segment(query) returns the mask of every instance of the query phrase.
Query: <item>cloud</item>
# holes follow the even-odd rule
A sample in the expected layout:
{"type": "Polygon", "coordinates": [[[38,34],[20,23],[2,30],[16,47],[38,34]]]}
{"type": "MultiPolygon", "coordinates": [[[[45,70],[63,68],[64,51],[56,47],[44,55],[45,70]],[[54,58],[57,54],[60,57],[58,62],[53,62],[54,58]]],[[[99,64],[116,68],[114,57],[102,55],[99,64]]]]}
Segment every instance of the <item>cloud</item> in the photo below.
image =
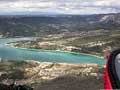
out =
{"type": "Polygon", "coordinates": [[[101,13],[111,13],[120,12],[120,2],[117,1],[119,0],[0,0],[0,9],[1,13],[13,13],[20,12],[18,13],[27,12],[25,13],[30,12],[36,12],[40,13],[43,12],[55,13],[59,13],[76,14],[92,14],[96,13],[94,14],[101,13]]]}

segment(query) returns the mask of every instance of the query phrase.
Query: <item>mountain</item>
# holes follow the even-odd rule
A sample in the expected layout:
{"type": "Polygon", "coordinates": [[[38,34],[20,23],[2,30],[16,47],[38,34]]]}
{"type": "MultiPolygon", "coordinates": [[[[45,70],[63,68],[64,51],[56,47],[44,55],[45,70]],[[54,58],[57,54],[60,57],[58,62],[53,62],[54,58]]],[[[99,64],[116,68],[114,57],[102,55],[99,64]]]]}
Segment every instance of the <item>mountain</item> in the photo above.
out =
{"type": "Polygon", "coordinates": [[[107,30],[119,30],[120,28],[120,13],[115,13],[117,14],[104,14],[86,15],[54,15],[36,16],[25,16],[20,15],[8,16],[0,16],[0,34],[1,34],[7,37],[25,36],[38,36],[50,34],[55,34],[67,32],[74,32],[83,31],[98,30],[102,29],[107,30]]]}
{"type": "Polygon", "coordinates": [[[103,16],[100,20],[100,22],[105,23],[120,24],[120,14],[118,13],[119,14],[107,15],[103,16]]]}

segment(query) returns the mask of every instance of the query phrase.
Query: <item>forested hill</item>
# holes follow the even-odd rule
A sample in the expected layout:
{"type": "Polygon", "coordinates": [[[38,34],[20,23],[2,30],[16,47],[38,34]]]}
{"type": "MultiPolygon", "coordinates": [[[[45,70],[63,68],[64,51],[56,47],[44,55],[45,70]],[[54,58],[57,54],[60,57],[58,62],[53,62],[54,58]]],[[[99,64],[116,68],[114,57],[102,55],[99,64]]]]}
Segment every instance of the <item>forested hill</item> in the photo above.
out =
{"type": "Polygon", "coordinates": [[[120,28],[120,14],[118,13],[116,14],[107,14],[89,15],[60,15],[42,16],[0,16],[0,34],[2,34],[4,36],[8,37],[25,36],[39,36],[49,34],[55,34],[67,32],[87,31],[94,30],[98,30],[102,29],[107,30],[119,30],[120,28]]]}

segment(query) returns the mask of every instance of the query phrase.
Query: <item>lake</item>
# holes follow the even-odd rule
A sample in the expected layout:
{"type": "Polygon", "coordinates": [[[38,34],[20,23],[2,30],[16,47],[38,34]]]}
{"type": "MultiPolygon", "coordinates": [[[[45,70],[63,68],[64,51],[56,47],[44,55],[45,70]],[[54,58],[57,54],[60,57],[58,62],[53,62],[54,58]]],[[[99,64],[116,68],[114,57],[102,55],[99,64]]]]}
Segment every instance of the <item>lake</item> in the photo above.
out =
{"type": "Polygon", "coordinates": [[[43,62],[48,62],[63,63],[83,63],[81,64],[86,63],[96,63],[94,64],[104,65],[105,63],[105,59],[96,57],[94,56],[81,54],[73,53],[58,51],[51,51],[41,50],[37,50],[17,48],[12,47],[8,46],[5,45],[5,43],[13,42],[18,41],[28,40],[32,40],[35,38],[31,38],[27,37],[29,38],[1,38],[0,41],[0,58],[3,60],[14,60],[18,61],[25,60],[33,60],[43,62]]]}

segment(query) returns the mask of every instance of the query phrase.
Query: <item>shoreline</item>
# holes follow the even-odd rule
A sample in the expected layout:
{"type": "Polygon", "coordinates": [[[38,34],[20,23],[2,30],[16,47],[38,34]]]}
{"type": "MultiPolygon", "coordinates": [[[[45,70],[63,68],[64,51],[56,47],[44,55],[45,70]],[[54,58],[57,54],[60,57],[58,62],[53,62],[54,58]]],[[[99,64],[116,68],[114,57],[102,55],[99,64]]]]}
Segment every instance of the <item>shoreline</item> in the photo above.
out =
{"type": "MultiPolygon", "coordinates": [[[[22,60],[25,62],[29,62],[27,63],[32,62],[41,64],[40,63],[55,64],[65,65],[72,66],[100,66],[98,64],[92,63],[85,63],[87,64],[79,63],[60,63],[48,62],[43,62],[32,60],[22,60]]],[[[103,66],[105,65],[100,65],[103,66]]]]}
{"type": "MultiPolygon", "coordinates": [[[[44,65],[51,65],[52,64],[57,65],[57,64],[61,66],[72,67],[100,67],[98,66],[103,67],[107,67],[104,65],[100,65],[93,63],[84,63],[86,64],[80,63],[61,63],[47,62],[43,62],[32,60],[25,60],[21,61],[11,60],[4,60],[6,61],[2,61],[3,63],[8,62],[21,62],[32,63],[37,64],[41,65],[39,64],[44,65]]],[[[0,62],[1,63],[1,60],[0,62]]]]}
{"type": "Polygon", "coordinates": [[[105,65],[99,65],[95,63],[67,63],[53,62],[44,62],[32,60],[23,60],[19,61],[15,60],[2,60],[4,61],[0,61],[0,63],[3,62],[22,62],[31,63],[44,64],[57,64],[67,66],[74,66],[87,67],[96,67],[100,66],[105,67],[105,65]]]}
{"type": "Polygon", "coordinates": [[[64,52],[74,54],[78,54],[87,55],[95,57],[102,59],[104,59],[106,58],[102,56],[92,55],[94,54],[81,53],[74,52],[61,50],[51,50],[39,49],[32,49],[19,47],[15,47],[13,44],[12,46],[6,43],[5,45],[4,43],[4,45],[16,48],[21,49],[30,50],[34,50],[39,51],[39,50],[43,51],[47,51],[58,52],[64,52]]]}

